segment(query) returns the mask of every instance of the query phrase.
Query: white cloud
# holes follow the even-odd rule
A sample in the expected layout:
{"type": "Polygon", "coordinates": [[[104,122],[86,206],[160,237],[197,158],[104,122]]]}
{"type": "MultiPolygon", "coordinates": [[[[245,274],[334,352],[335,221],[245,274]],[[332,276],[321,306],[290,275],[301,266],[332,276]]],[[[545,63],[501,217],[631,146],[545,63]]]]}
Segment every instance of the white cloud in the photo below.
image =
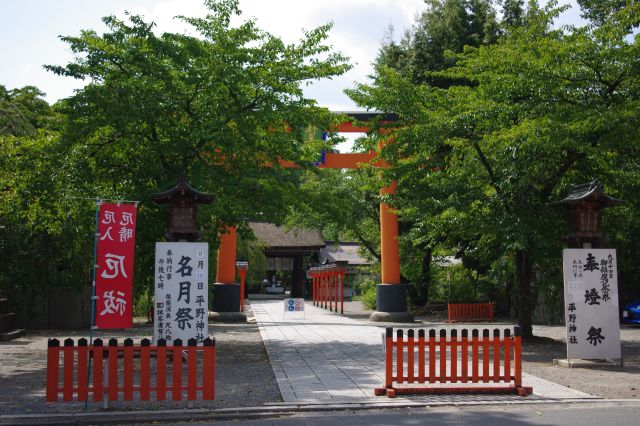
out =
{"type": "MultiPolygon", "coordinates": [[[[82,28],[103,31],[104,27],[100,20],[102,16],[112,14],[124,19],[124,10],[145,16],[145,20],[156,22],[158,32],[185,32],[189,27],[174,17],[178,15],[193,16],[205,16],[206,10],[201,0],[111,0],[107,2],[87,2],[83,0],[64,0],[59,3],[41,0],[21,0],[20,2],[0,1],[0,63],[0,82],[9,88],[35,85],[48,94],[47,99],[50,103],[73,94],[73,90],[81,87],[82,82],[56,76],[42,69],[43,64],[65,64],[73,59],[67,45],[56,38],[58,34],[77,35],[82,28]]],[[[342,110],[354,109],[353,103],[342,93],[345,88],[353,87],[354,82],[364,82],[372,71],[371,64],[377,54],[381,42],[390,24],[394,26],[396,38],[413,22],[417,13],[425,9],[424,0],[239,0],[244,19],[255,18],[259,27],[293,44],[303,36],[303,29],[312,29],[330,21],[334,23],[328,42],[333,48],[349,57],[354,68],[345,75],[334,79],[315,83],[306,90],[307,95],[317,99],[320,105],[342,110]]],[[[562,17],[572,22],[578,13],[575,9],[575,0],[563,0],[572,2],[574,10],[562,17]]]]}

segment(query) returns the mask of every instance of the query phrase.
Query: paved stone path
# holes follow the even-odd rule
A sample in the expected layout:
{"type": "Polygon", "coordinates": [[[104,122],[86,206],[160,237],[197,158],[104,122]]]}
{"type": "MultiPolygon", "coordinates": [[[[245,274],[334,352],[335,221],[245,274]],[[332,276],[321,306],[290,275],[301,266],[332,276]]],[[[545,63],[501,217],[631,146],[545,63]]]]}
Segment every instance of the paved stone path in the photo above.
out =
{"type": "MultiPolygon", "coordinates": [[[[314,306],[310,303],[305,304],[305,313],[285,313],[283,300],[251,300],[251,305],[284,401],[316,403],[359,402],[376,399],[373,388],[383,386],[385,369],[382,339],[385,325],[373,325],[367,321],[351,319],[314,306]]],[[[525,399],[552,400],[565,400],[591,398],[596,397],[523,373],[523,385],[534,387],[534,395],[525,399]]],[[[497,401],[514,400],[520,397],[510,395],[476,396],[459,395],[458,399],[497,401]]],[[[411,396],[412,400],[452,398],[452,396],[411,396]]]]}

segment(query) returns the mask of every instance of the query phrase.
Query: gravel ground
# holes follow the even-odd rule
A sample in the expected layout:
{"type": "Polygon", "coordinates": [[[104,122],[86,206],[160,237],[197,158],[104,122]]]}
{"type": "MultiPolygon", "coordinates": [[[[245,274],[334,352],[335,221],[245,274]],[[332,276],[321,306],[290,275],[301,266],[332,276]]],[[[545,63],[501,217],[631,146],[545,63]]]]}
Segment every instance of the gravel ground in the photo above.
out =
{"type": "MultiPolygon", "coordinates": [[[[194,403],[194,407],[218,408],[237,407],[253,407],[282,401],[275,377],[270,365],[259,331],[249,309],[249,322],[238,324],[210,323],[210,333],[217,338],[217,380],[215,401],[194,403]]],[[[607,398],[638,399],[640,383],[640,328],[623,327],[621,333],[624,355],[624,367],[614,366],[591,368],[566,368],[553,365],[553,359],[566,357],[564,338],[565,327],[534,326],[535,339],[523,342],[524,372],[591,394],[607,398]]],[[[44,403],[46,363],[46,346],[48,337],[67,338],[87,337],[87,331],[48,331],[32,331],[24,337],[10,342],[0,342],[0,414],[52,413],[57,412],[84,411],[84,403],[44,403]]],[[[112,402],[111,410],[125,410],[186,407],[186,402],[139,403],[135,402],[112,402]]],[[[119,332],[119,339],[130,337],[136,341],[152,335],[152,326],[139,321],[132,329],[119,332]]],[[[345,315],[367,322],[371,311],[364,309],[359,301],[345,302],[345,315]]],[[[444,324],[445,317],[418,317],[417,322],[429,327],[437,327],[444,324]]],[[[101,411],[100,403],[89,403],[88,411],[101,411]]],[[[112,333],[102,332],[95,337],[112,337],[112,333]]],[[[384,324],[370,323],[379,326],[384,324]]]]}
{"type": "MultiPolygon", "coordinates": [[[[192,406],[206,408],[251,407],[282,401],[275,377],[270,365],[258,328],[249,310],[249,322],[237,324],[210,323],[209,331],[216,338],[217,356],[216,362],[217,368],[216,393],[214,401],[196,401],[192,406]]],[[[9,342],[0,342],[0,414],[22,414],[84,411],[84,402],[45,403],[46,362],[47,338],[54,337],[59,339],[88,337],[86,331],[58,331],[48,330],[29,332],[25,337],[9,342]]],[[[155,409],[186,408],[186,402],[129,402],[119,401],[109,404],[112,410],[155,409]]],[[[130,337],[137,343],[143,338],[152,336],[153,332],[152,326],[143,322],[137,322],[132,329],[118,331],[118,339],[130,337]]],[[[102,411],[100,403],[90,402],[87,411],[102,411]]],[[[94,337],[108,338],[113,337],[113,333],[99,332],[94,337]]]]}

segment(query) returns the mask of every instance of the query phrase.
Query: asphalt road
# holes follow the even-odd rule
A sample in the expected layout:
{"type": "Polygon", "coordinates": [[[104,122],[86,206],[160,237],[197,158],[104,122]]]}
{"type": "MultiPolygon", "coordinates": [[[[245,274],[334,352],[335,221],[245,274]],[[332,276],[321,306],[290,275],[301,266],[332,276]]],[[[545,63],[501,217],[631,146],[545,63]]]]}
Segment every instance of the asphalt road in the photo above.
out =
{"type": "Polygon", "coordinates": [[[261,426],[272,425],[305,425],[348,426],[409,425],[456,425],[465,424],[498,426],[507,425],[527,426],[533,425],[594,426],[635,426],[640,424],[640,402],[628,402],[585,403],[567,404],[538,404],[487,406],[468,406],[421,408],[405,408],[397,409],[306,413],[283,418],[265,418],[241,421],[237,420],[209,422],[189,422],[189,424],[206,425],[240,425],[244,426],[257,425],[261,426]]]}

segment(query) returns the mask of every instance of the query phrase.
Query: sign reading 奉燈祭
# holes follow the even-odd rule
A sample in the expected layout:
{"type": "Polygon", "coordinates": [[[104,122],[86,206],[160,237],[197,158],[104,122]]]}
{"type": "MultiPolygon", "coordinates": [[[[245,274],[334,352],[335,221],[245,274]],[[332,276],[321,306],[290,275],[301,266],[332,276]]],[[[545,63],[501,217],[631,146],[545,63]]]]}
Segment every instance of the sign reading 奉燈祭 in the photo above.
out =
{"type": "Polygon", "coordinates": [[[618,304],[618,289],[616,253],[615,249],[564,249],[563,254],[565,317],[567,332],[567,359],[619,359],[621,355],[618,304]]]}
{"type": "Polygon", "coordinates": [[[195,338],[200,345],[208,335],[208,243],[172,242],[157,242],[155,258],[154,342],[161,338],[166,339],[169,346],[174,339],[181,338],[185,346],[189,338],[195,338]]]}

